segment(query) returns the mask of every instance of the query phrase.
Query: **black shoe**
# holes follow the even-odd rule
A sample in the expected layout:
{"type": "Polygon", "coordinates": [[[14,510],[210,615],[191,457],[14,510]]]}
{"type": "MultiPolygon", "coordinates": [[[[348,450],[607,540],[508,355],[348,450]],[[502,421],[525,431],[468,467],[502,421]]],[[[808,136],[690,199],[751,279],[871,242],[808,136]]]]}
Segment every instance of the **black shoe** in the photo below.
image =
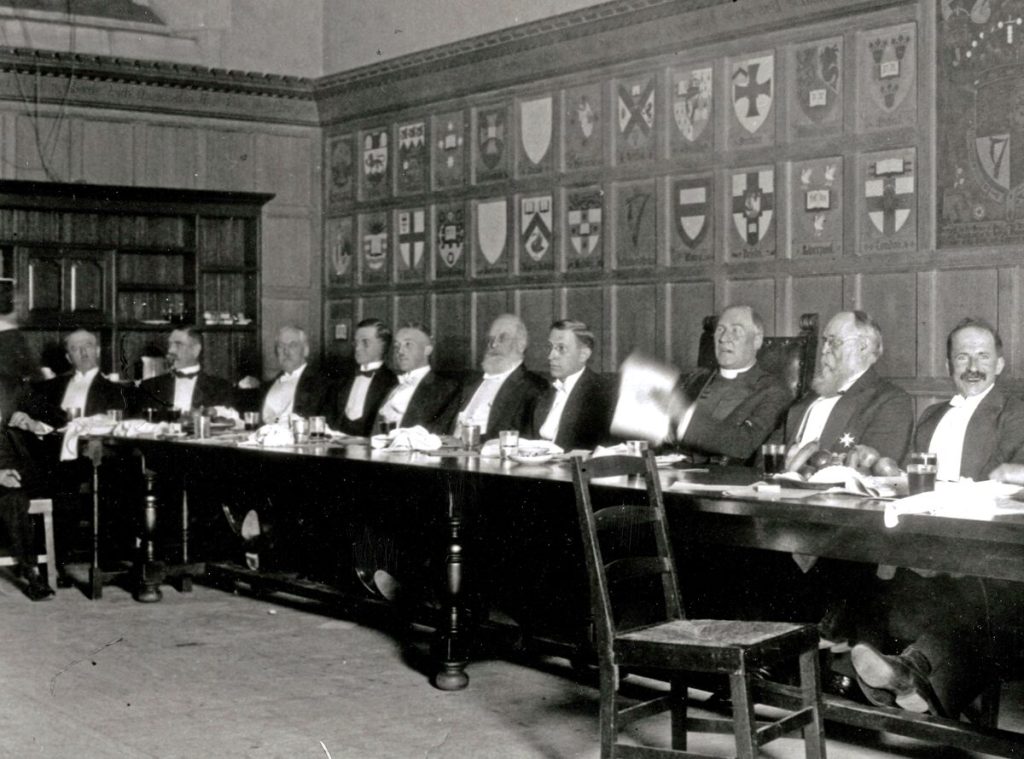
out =
{"type": "Polygon", "coordinates": [[[930,712],[938,716],[946,716],[928,679],[928,671],[912,656],[905,655],[893,656],[884,655],[868,643],[859,643],[851,650],[851,660],[865,695],[873,703],[880,705],[894,704],[911,712],[923,713],[930,712]]]}
{"type": "Polygon", "coordinates": [[[27,584],[24,590],[26,596],[32,601],[37,601],[48,600],[54,596],[54,591],[48,584],[43,581],[37,569],[32,569],[23,573],[26,580],[27,584]]]}

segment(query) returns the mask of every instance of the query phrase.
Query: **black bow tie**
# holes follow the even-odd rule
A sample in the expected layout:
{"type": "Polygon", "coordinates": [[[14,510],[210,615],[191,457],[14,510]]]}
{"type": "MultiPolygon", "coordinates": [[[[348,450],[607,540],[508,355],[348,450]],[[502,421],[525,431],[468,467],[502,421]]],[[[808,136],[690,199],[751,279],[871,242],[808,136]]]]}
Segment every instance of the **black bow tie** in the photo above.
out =
{"type": "Polygon", "coordinates": [[[360,370],[357,372],[357,376],[372,378],[375,374],[376,370],[360,370]]]}
{"type": "Polygon", "coordinates": [[[171,373],[177,378],[191,379],[197,377],[199,371],[192,372],[188,372],[177,370],[175,370],[171,373]]]}

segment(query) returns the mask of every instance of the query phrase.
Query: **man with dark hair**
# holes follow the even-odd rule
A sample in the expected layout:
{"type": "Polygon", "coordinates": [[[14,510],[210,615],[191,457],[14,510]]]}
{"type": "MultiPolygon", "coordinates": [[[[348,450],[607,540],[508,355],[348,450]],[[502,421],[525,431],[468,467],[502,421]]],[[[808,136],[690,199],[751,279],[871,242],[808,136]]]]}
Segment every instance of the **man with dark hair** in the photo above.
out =
{"type": "Polygon", "coordinates": [[[482,366],[484,374],[463,387],[458,403],[459,411],[456,420],[456,428],[470,424],[479,426],[485,439],[496,438],[501,430],[514,429],[525,433],[531,423],[535,404],[547,387],[546,381],[538,375],[526,369],[523,363],[528,341],[526,325],[514,314],[502,314],[493,321],[488,332],[482,366]]]}
{"type": "MultiPolygon", "coordinates": [[[[992,679],[999,654],[1019,650],[1024,611],[1024,584],[932,575],[900,568],[858,614],[857,639],[850,656],[864,693],[875,704],[899,706],[917,712],[927,711],[956,718],[992,679]],[[913,641],[897,655],[886,655],[888,640],[913,641]]],[[[995,478],[1012,481],[1024,464],[1024,401],[1005,393],[995,381],[1005,368],[1001,339],[993,326],[984,320],[969,318],[958,323],[947,337],[947,368],[958,393],[948,402],[933,404],[920,417],[913,449],[937,454],[939,480],[995,478]]]]}
{"type": "Polygon", "coordinates": [[[379,409],[397,382],[395,375],[385,364],[385,358],[391,349],[392,335],[390,328],[381,320],[376,318],[365,318],[357,324],[354,336],[354,356],[356,367],[340,379],[328,414],[330,427],[348,435],[365,436],[372,434],[372,427],[379,409]]]}
{"type": "Polygon", "coordinates": [[[454,400],[459,388],[456,383],[431,371],[429,360],[433,350],[433,342],[428,329],[422,324],[410,323],[400,329],[395,337],[394,349],[395,363],[398,370],[398,383],[391,391],[378,412],[378,417],[387,423],[402,427],[422,426],[432,433],[442,434],[448,431],[455,411],[454,400]]]}
{"type": "Polygon", "coordinates": [[[578,449],[591,449],[610,440],[610,424],[614,409],[614,390],[597,374],[587,367],[595,345],[595,336],[584,322],[570,319],[554,321],[550,329],[548,363],[553,382],[537,403],[533,416],[532,435],[553,442],[565,450],[578,449]]]}
{"type": "Polygon", "coordinates": [[[687,401],[687,410],[673,432],[673,439],[685,450],[702,454],[722,456],[741,461],[752,459],[758,448],[781,422],[793,398],[780,376],[765,371],[757,363],[757,353],[763,343],[764,322],[754,309],[744,304],[725,308],[718,317],[714,337],[717,369],[697,369],[682,381],[682,392],[687,401]]]}
{"type": "Polygon", "coordinates": [[[192,409],[216,406],[231,406],[233,402],[233,391],[230,383],[221,378],[202,371],[200,361],[203,345],[202,334],[197,327],[185,326],[171,331],[168,340],[167,359],[170,370],[165,374],[142,381],[139,387],[136,412],[149,407],[156,407],[166,410],[188,411],[192,409]]]}

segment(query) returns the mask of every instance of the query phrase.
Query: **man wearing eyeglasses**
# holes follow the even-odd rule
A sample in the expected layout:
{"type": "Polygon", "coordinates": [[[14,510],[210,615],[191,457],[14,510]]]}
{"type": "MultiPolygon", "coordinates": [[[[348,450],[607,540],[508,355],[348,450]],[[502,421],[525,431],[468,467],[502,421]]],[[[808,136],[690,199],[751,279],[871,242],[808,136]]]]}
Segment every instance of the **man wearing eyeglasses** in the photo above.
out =
{"type": "Polygon", "coordinates": [[[475,425],[480,427],[483,440],[497,437],[499,430],[513,429],[525,432],[529,426],[537,399],[544,393],[547,384],[542,377],[526,369],[523,363],[528,340],[528,332],[523,322],[514,314],[502,314],[493,321],[488,331],[482,365],[483,375],[464,385],[459,398],[455,433],[463,426],[475,425]]]}
{"type": "Polygon", "coordinates": [[[839,312],[828,322],[821,338],[821,350],[812,385],[813,393],[790,409],[786,426],[788,442],[801,447],[815,441],[820,450],[845,453],[858,444],[875,448],[880,455],[900,462],[907,452],[914,423],[912,399],[905,391],[879,376],[873,367],[883,354],[882,332],[876,322],[866,312],[858,311],[839,312]]]}

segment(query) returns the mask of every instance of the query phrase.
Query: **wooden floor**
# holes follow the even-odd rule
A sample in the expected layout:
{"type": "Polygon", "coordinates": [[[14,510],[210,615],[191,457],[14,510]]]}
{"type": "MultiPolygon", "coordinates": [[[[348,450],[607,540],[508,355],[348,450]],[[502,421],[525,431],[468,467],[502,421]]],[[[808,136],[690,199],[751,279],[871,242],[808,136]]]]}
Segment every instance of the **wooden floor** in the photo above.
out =
{"type": "MultiPolygon", "coordinates": [[[[402,646],[386,631],[358,625],[296,601],[256,599],[202,586],[186,596],[166,587],[162,604],[141,605],[120,588],[108,588],[100,601],[90,602],[76,589],[62,589],[51,602],[30,603],[4,574],[0,579],[0,715],[0,757],[66,757],[96,759],[139,757],[279,757],[388,758],[597,757],[597,695],[594,683],[577,679],[563,659],[522,662],[493,659],[472,663],[470,688],[450,694],[432,688],[418,666],[424,652],[421,640],[402,646]]],[[[842,759],[895,756],[919,759],[967,756],[908,740],[829,726],[829,757],[842,759]]],[[[731,753],[728,737],[693,736],[690,749],[725,757],[731,753]]],[[[1005,725],[1024,728],[1021,692],[1017,689],[1004,698],[1005,725]]],[[[801,742],[785,738],[764,749],[768,757],[803,757],[801,742]]],[[[668,723],[655,720],[634,734],[643,741],[665,744],[668,723]]]]}

